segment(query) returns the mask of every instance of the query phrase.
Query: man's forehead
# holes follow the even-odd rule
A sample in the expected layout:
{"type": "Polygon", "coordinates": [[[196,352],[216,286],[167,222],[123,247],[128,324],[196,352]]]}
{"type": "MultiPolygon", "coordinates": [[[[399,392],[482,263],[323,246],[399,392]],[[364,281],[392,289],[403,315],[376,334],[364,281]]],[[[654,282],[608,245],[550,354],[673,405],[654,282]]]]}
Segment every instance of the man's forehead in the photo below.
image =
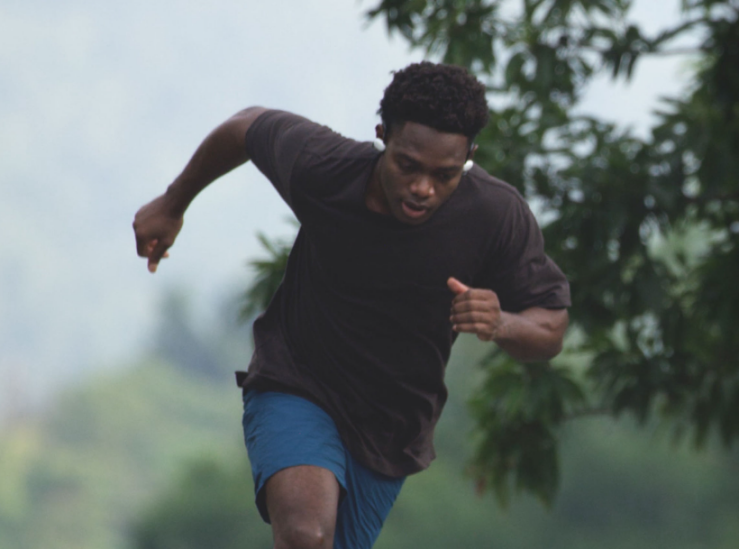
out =
{"type": "Polygon", "coordinates": [[[468,139],[467,136],[461,133],[445,131],[424,123],[410,120],[402,120],[402,119],[393,122],[389,128],[385,127],[385,131],[390,134],[418,131],[422,131],[460,138],[468,139]]]}
{"type": "Polygon", "coordinates": [[[411,156],[430,153],[447,157],[462,157],[466,158],[469,146],[469,141],[466,135],[440,131],[428,126],[415,122],[408,121],[393,129],[388,139],[400,151],[411,156]]]}

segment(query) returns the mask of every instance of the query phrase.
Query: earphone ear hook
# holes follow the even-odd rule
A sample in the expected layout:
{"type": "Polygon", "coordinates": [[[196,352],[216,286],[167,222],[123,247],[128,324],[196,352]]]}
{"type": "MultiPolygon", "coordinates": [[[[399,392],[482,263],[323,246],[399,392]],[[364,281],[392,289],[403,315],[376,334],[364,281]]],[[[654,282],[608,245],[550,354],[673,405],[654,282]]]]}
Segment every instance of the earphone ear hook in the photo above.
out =
{"type": "Polygon", "coordinates": [[[468,158],[464,164],[462,170],[463,174],[467,173],[471,170],[474,165],[472,158],[471,158],[476,148],[474,142],[471,142],[469,147],[468,154],[468,158]]]}
{"type": "Polygon", "coordinates": [[[386,147],[384,140],[387,136],[386,131],[386,127],[384,121],[376,126],[377,137],[373,140],[373,145],[376,150],[381,153],[385,151],[386,147]]]}

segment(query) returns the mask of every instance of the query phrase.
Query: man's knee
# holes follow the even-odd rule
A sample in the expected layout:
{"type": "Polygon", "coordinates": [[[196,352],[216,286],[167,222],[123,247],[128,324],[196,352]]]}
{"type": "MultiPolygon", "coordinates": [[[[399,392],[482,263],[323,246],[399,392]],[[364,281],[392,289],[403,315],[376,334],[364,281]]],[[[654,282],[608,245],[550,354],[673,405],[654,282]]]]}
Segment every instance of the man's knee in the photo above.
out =
{"type": "Polygon", "coordinates": [[[288,523],[278,530],[274,531],[275,542],[274,549],[331,549],[333,544],[334,531],[318,523],[296,523],[292,524],[288,523]]]}
{"type": "Polygon", "coordinates": [[[302,465],[283,469],[268,480],[265,487],[266,503],[272,525],[275,542],[275,549],[331,549],[333,544],[336,516],[340,492],[340,487],[332,471],[320,467],[302,465]]]}

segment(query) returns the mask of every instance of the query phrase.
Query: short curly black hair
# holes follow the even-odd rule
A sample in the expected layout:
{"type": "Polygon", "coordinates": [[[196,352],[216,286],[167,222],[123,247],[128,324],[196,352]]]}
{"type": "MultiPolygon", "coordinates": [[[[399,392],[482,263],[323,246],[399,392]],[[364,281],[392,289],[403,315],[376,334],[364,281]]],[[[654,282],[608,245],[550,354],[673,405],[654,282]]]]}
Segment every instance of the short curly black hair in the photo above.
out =
{"type": "Polygon", "coordinates": [[[395,124],[407,122],[414,122],[428,126],[442,132],[457,133],[467,136],[471,143],[475,136],[488,123],[488,111],[485,86],[463,68],[458,66],[432,63],[426,61],[412,64],[401,70],[394,72],[393,80],[385,90],[378,112],[386,129],[386,138],[395,124]]]}

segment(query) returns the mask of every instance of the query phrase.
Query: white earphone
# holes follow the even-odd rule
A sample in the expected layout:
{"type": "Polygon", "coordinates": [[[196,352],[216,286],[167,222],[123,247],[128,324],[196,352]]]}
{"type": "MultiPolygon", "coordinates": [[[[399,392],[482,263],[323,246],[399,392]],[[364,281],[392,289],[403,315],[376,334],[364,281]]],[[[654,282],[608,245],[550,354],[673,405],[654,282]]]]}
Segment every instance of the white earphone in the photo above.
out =
{"type": "Polygon", "coordinates": [[[378,138],[375,138],[373,143],[374,147],[377,151],[382,152],[384,151],[386,147],[382,139],[378,138]]]}
{"type": "Polygon", "coordinates": [[[474,164],[474,162],[470,159],[468,159],[464,164],[462,170],[464,174],[468,173],[472,168],[474,164]]]}

